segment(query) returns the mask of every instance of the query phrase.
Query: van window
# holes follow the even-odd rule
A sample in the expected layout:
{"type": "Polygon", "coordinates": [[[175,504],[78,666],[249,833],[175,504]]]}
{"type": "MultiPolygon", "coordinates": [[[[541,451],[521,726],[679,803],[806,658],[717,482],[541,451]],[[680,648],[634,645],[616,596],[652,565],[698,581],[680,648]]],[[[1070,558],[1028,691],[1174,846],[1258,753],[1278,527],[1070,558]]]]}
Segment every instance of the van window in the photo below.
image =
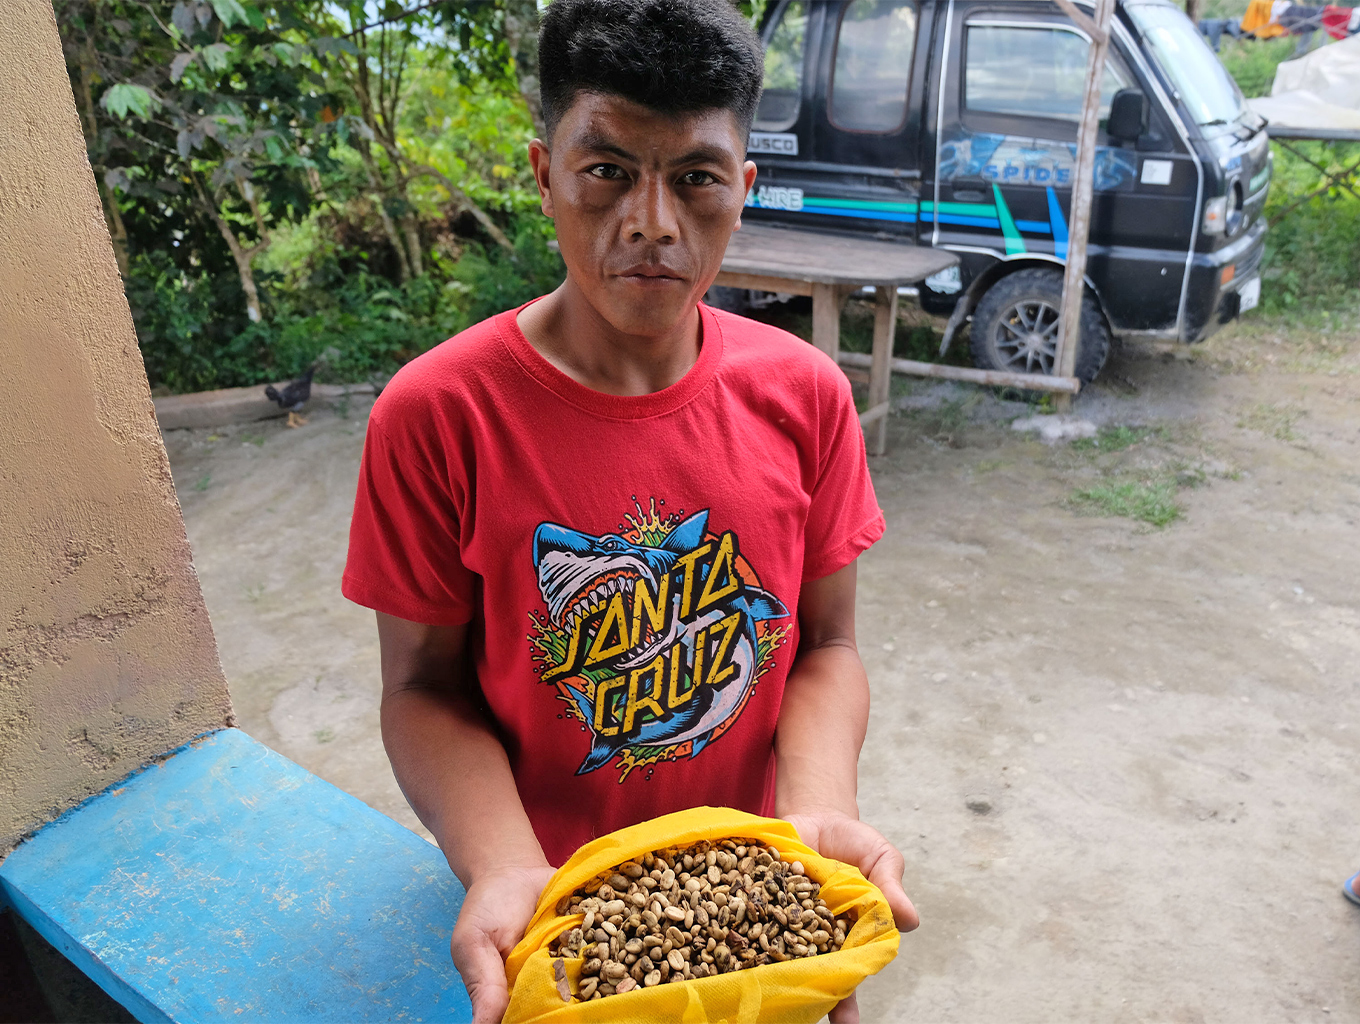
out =
{"type": "Polygon", "coordinates": [[[904,123],[907,107],[907,96],[917,25],[917,14],[914,4],[900,0],[854,0],[845,9],[839,27],[829,105],[830,120],[836,127],[854,131],[887,133],[897,130],[904,123]]]}
{"type": "Polygon", "coordinates": [[[776,15],[772,29],[768,32],[764,61],[764,81],[763,90],[753,128],[764,131],[783,131],[793,126],[799,114],[804,68],[804,42],[807,24],[806,3],[802,0],[790,0],[776,15]]]}
{"type": "MultiPolygon", "coordinates": [[[[970,112],[1080,122],[1089,45],[1084,36],[1057,26],[968,26],[965,67],[965,108],[970,112]]],[[[1133,85],[1133,79],[1112,50],[1107,61],[1102,82],[1100,119],[1107,119],[1113,96],[1120,89],[1133,85]]]]}

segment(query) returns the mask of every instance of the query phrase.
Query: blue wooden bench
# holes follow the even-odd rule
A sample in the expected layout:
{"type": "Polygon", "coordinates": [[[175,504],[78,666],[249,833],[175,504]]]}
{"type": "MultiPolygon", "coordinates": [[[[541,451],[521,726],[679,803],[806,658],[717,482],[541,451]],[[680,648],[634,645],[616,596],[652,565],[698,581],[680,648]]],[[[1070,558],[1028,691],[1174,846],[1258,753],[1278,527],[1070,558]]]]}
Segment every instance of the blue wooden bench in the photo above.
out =
{"type": "Polygon", "coordinates": [[[286,1022],[469,1021],[471,1006],[449,956],[448,939],[464,894],[437,847],[234,729],[226,729],[201,739],[85,803],[42,829],[0,864],[0,898],[141,1022],[286,1022]]]}

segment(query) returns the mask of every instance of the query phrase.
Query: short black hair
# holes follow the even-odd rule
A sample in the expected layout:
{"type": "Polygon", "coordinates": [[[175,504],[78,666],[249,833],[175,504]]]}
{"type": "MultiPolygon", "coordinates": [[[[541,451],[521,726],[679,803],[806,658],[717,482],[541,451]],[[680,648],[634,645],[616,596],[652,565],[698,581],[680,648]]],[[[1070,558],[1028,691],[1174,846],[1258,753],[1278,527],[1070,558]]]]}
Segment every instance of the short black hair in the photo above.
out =
{"type": "Polygon", "coordinates": [[[540,29],[539,66],[543,117],[550,137],[580,91],[617,95],[664,114],[675,115],[719,108],[731,109],[745,138],[752,124],[763,84],[763,55],[761,43],[747,21],[728,0],[553,0],[545,11],[540,29]]]}

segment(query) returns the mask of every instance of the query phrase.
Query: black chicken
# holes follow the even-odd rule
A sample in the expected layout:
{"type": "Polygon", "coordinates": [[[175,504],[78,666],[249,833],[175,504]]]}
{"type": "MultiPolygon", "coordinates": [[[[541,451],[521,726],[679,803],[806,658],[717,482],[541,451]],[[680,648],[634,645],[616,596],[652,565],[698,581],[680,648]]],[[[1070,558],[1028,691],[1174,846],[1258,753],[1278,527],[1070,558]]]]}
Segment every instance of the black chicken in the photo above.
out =
{"type": "Polygon", "coordinates": [[[306,419],[300,416],[299,412],[310,398],[312,379],[316,371],[314,367],[310,367],[303,376],[288,383],[281,392],[271,385],[267,385],[264,390],[265,396],[281,408],[288,411],[288,427],[297,427],[306,423],[306,419]]]}

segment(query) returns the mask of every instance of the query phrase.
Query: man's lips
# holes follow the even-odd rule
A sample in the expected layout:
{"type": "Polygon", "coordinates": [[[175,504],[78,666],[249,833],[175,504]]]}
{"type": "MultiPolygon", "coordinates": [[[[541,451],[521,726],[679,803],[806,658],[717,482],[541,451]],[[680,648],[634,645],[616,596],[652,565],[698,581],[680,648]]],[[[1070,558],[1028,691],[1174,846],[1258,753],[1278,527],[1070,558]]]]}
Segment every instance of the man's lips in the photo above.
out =
{"type": "Polygon", "coordinates": [[[628,282],[645,286],[659,286],[674,282],[682,282],[686,279],[680,272],[666,266],[646,264],[633,266],[619,272],[616,276],[628,282]]]}

